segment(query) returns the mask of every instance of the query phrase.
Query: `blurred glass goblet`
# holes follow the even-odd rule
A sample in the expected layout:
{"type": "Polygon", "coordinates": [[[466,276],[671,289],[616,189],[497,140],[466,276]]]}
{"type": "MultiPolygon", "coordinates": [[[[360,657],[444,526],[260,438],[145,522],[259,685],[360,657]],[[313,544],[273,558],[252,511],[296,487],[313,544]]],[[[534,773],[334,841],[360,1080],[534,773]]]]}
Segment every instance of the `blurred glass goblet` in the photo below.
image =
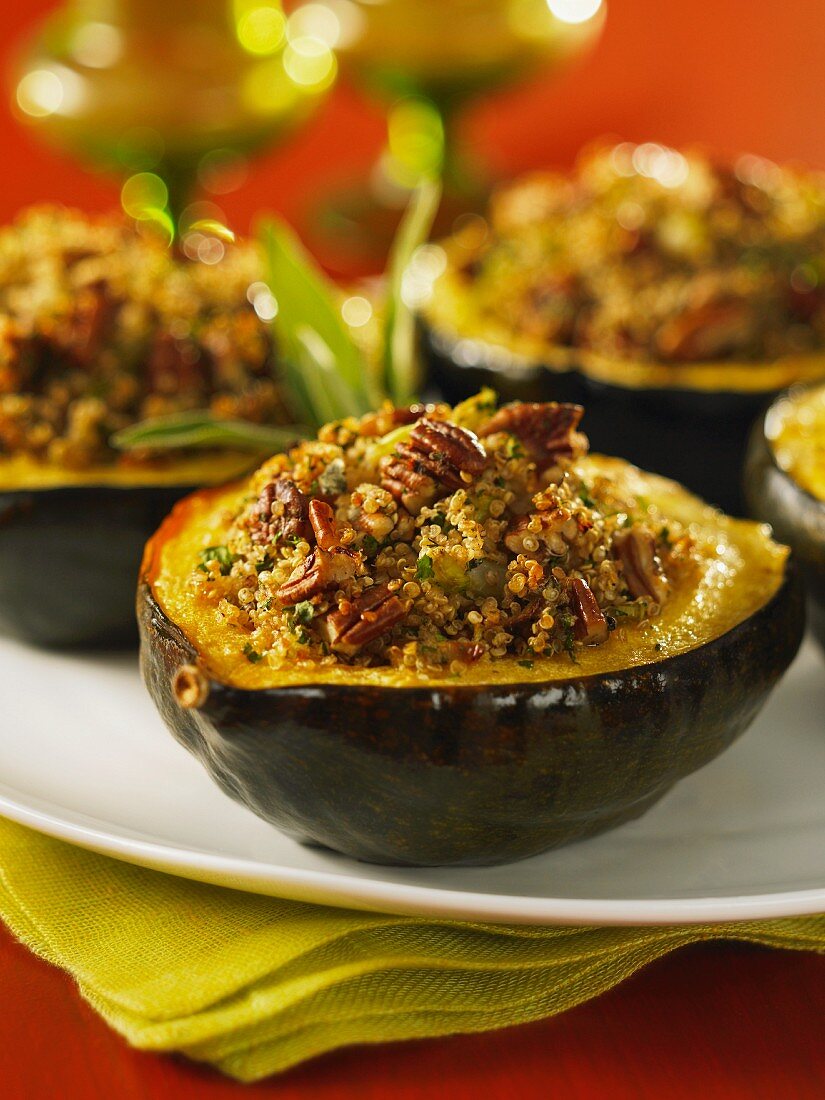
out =
{"type": "Polygon", "coordinates": [[[441,228],[446,228],[459,213],[478,208],[489,183],[488,172],[462,141],[457,128],[463,108],[478,96],[536,75],[556,74],[595,43],[605,22],[604,0],[313,0],[297,9],[294,17],[308,33],[318,34],[334,47],[343,71],[361,88],[389,104],[388,143],[370,177],[356,190],[337,194],[325,210],[318,226],[323,234],[365,259],[372,252],[378,261],[409,190],[421,176],[441,172],[446,186],[441,228]]]}
{"type": "Polygon", "coordinates": [[[153,217],[152,201],[165,204],[153,213],[173,226],[199,184],[212,192],[231,189],[232,182],[242,182],[245,157],[261,147],[283,141],[292,130],[307,119],[336,78],[336,60],[327,43],[293,30],[279,3],[255,0],[73,0],[43,22],[20,56],[14,74],[16,104],[20,117],[51,141],[95,166],[141,177],[130,195],[146,195],[144,215],[153,217]],[[146,174],[156,175],[163,186],[153,186],[146,174]]]}

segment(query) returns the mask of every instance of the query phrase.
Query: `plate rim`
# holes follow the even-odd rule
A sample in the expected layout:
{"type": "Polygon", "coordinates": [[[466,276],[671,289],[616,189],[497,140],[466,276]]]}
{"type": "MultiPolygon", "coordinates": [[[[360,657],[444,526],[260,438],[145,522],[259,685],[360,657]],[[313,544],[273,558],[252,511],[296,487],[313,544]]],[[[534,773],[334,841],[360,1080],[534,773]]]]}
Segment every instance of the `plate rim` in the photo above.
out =
{"type": "Polygon", "coordinates": [[[825,914],[825,886],[769,893],[689,898],[608,899],[602,898],[538,898],[521,895],[495,894],[391,882],[325,870],[289,867],[131,837],[50,813],[0,792],[0,815],[52,838],[128,863],[199,882],[255,894],[336,907],[434,919],[542,926],[672,926],[725,923],[825,914]]]}

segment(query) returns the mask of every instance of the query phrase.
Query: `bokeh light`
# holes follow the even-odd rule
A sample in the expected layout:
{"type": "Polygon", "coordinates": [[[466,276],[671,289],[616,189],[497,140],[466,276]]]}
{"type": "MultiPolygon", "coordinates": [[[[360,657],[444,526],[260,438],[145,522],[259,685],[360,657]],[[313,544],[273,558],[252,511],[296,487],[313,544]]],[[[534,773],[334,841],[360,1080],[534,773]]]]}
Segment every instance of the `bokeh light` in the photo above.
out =
{"type": "Polygon", "coordinates": [[[290,39],[309,37],[317,38],[332,49],[339,44],[342,27],[338,14],[332,4],[308,3],[300,6],[290,15],[288,23],[288,32],[290,39]]]}
{"type": "Polygon", "coordinates": [[[278,312],[278,303],[267,284],[260,281],[251,283],[247,291],[247,298],[261,320],[268,322],[274,319],[278,312]]]}
{"type": "Polygon", "coordinates": [[[595,16],[602,6],[602,0],[547,0],[548,6],[552,14],[563,22],[570,24],[578,24],[583,23],[595,16]]]}
{"type": "Polygon", "coordinates": [[[236,14],[236,35],[239,43],[248,52],[257,56],[269,56],[276,53],[282,45],[286,37],[286,19],[279,7],[268,4],[256,4],[252,6],[244,6],[246,10],[236,14]]]}
{"type": "Polygon", "coordinates": [[[352,328],[362,327],[369,323],[373,315],[373,307],[369,300],[362,296],[356,295],[348,298],[342,303],[341,314],[346,324],[352,328]]]}
{"type": "Polygon", "coordinates": [[[330,47],[320,39],[307,35],[291,38],[283,56],[284,69],[292,80],[300,86],[320,91],[330,87],[335,79],[337,71],[336,59],[330,47]]]}
{"type": "Polygon", "coordinates": [[[46,117],[60,110],[64,97],[64,88],[62,82],[54,71],[49,69],[35,69],[23,76],[17,86],[16,97],[18,106],[26,114],[35,118],[46,117]]]}
{"type": "Polygon", "coordinates": [[[158,228],[170,243],[174,240],[175,232],[174,222],[168,208],[169,193],[165,182],[153,172],[141,172],[132,175],[126,179],[121,190],[121,204],[125,213],[139,222],[149,222],[158,228]]]}
{"type": "Polygon", "coordinates": [[[123,51],[123,38],[119,29],[111,24],[100,22],[89,22],[81,25],[74,34],[70,47],[72,55],[79,64],[91,68],[103,69],[111,67],[121,58],[123,51]]]}

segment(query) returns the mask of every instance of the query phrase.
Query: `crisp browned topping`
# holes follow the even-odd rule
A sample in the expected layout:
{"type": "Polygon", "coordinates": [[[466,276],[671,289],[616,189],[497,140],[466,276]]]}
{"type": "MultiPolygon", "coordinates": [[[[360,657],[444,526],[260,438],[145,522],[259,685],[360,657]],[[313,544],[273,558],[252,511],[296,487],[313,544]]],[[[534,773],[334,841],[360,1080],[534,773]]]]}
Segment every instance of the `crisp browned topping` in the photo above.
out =
{"type": "Polygon", "coordinates": [[[210,548],[192,575],[192,584],[220,617],[238,630],[239,646],[250,660],[267,660],[273,667],[344,663],[409,667],[424,675],[432,669],[458,674],[467,663],[513,656],[527,666],[545,656],[566,651],[574,660],[577,646],[608,644],[609,633],[630,621],[657,616],[670,579],[693,565],[691,537],[674,522],[666,524],[639,501],[623,498],[604,477],[586,483],[572,455],[586,449],[586,440],[576,431],[581,413],[579,406],[515,406],[496,413],[488,393],[450,409],[439,408],[406,425],[391,417],[385,437],[364,432],[356,419],[329,425],[314,439],[270,460],[251,481],[255,498],[242,508],[227,531],[226,546],[210,548]],[[308,499],[306,528],[292,539],[284,539],[281,525],[260,526],[262,494],[283,482],[308,499]]]}

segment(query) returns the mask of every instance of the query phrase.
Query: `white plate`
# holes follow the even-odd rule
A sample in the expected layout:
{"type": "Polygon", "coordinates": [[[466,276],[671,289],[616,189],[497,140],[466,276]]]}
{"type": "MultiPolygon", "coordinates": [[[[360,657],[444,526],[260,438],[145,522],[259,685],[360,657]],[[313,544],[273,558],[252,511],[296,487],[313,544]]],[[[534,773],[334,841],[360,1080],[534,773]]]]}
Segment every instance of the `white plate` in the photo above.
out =
{"type": "Polygon", "coordinates": [[[608,834],[517,863],[494,868],[420,869],[376,867],[295,843],[220,793],[199,765],[166,731],[140,683],[134,659],[63,656],[41,653],[0,640],[0,666],[3,670],[0,751],[0,813],[45,833],[135,863],[199,880],[271,895],[392,912],[531,923],[672,923],[769,917],[825,911],[825,663],[810,641],[754,727],[720,759],[682,782],[647,815],[608,834]]]}

